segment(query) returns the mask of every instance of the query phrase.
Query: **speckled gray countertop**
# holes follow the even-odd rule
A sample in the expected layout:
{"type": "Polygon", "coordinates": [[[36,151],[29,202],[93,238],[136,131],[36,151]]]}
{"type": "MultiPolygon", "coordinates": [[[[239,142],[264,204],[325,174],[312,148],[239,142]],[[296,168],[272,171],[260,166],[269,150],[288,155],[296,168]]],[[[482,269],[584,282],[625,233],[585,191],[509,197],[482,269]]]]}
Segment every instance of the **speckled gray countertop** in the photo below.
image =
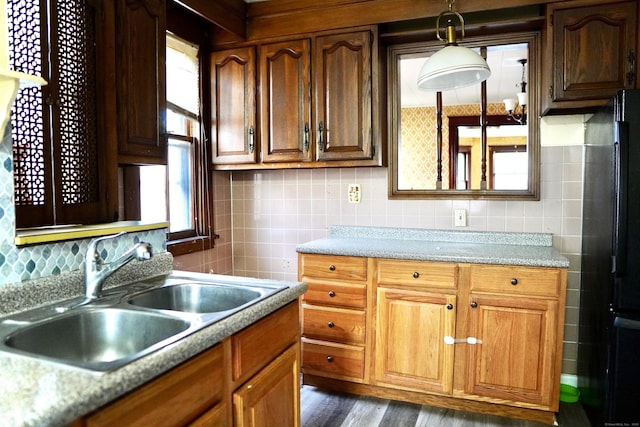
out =
{"type": "MultiPolygon", "coordinates": [[[[2,395],[0,402],[0,426],[62,426],[97,409],[183,362],[220,341],[294,300],[306,291],[306,285],[295,282],[287,282],[289,287],[262,301],[197,332],[179,341],[112,372],[100,373],[4,352],[0,352],[0,388],[2,395]]],[[[82,290],[82,276],[78,271],[67,274],[36,280],[22,284],[0,286],[0,316],[78,295],[78,290],[82,290]]],[[[161,255],[143,263],[134,262],[123,268],[109,285],[111,287],[149,276],[150,271],[163,274],[171,272],[171,254],[161,255]]],[[[226,283],[238,283],[258,286],[262,284],[282,284],[283,282],[220,275],[226,283]]]]}
{"type": "Polygon", "coordinates": [[[547,233],[524,233],[490,232],[404,228],[348,226],[332,226],[328,237],[297,245],[297,252],[302,253],[417,260],[444,261],[453,262],[569,268],[569,260],[552,247],[552,235],[547,233]]]}

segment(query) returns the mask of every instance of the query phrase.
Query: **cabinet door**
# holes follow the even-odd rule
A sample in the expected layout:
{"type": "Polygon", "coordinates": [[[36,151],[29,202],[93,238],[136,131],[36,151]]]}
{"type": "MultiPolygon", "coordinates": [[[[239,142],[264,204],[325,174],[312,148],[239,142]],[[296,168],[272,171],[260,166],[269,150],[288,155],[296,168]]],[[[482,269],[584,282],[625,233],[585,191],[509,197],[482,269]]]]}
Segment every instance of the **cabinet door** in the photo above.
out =
{"type": "Polygon", "coordinates": [[[154,163],[167,164],[167,146],[164,134],[166,126],[165,121],[166,98],[165,79],[166,33],[166,6],[164,0],[117,0],[116,5],[116,59],[117,63],[116,84],[118,128],[118,150],[120,163],[154,163]]]}
{"type": "Polygon", "coordinates": [[[260,98],[260,137],[263,162],[306,161],[312,160],[311,128],[310,57],[310,41],[306,39],[261,45],[259,53],[260,98]]]}
{"type": "Polygon", "coordinates": [[[601,4],[605,2],[573,2],[574,7],[559,3],[552,5],[548,19],[551,35],[553,74],[550,88],[552,101],[582,101],[607,99],[613,96],[618,89],[634,88],[636,80],[635,58],[636,54],[636,1],[601,4]]]}
{"type": "Polygon", "coordinates": [[[468,367],[466,392],[470,394],[546,406],[557,405],[557,396],[553,397],[554,383],[559,377],[559,372],[555,372],[556,350],[556,325],[558,318],[558,301],[520,297],[509,297],[475,294],[471,294],[471,306],[469,320],[469,334],[482,342],[468,347],[468,367]]]}
{"type": "Polygon", "coordinates": [[[211,90],[212,138],[212,163],[217,164],[255,163],[257,158],[257,151],[255,87],[256,83],[255,58],[255,51],[253,47],[247,47],[215,52],[210,55],[211,77],[210,86],[211,90]]]}
{"type": "Polygon", "coordinates": [[[377,315],[375,367],[375,382],[380,385],[423,391],[430,391],[442,393],[451,393],[452,385],[454,346],[444,344],[444,336],[454,336],[455,328],[455,296],[412,291],[379,288],[377,294],[377,315]]]}
{"type": "Polygon", "coordinates": [[[316,159],[321,160],[344,160],[369,159],[373,158],[372,114],[372,35],[370,31],[364,31],[353,33],[316,37],[314,49],[314,67],[315,119],[317,152],[316,159]]]}
{"type": "Polygon", "coordinates": [[[261,371],[249,380],[233,394],[234,415],[235,425],[239,427],[268,427],[272,426],[287,427],[296,427],[300,426],[299,409],[299,344],[295,344],[279,356],[261,371]]]}

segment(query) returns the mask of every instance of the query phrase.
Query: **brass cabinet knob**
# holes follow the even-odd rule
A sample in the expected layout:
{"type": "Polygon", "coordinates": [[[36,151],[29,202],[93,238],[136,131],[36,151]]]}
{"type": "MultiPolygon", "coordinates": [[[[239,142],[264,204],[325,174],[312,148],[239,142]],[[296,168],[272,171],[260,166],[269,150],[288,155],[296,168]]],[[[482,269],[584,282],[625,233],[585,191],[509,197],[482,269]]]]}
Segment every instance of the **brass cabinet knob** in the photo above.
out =
{"type": "Polygon", "coordinates": [[[517,278],[512,278],[510,281],[511,284],[513,285],[517,285],[518,283],[518,282],[517,278]]]}
{"type": "Polygon", "coordinates": [[[327,325],[329,328],[333,328],[335,326],[334,322],[330,321],[330,323],[329,321],[327,325]]]}
{"type": "Polygon", "coordinates": [[[332,356],[328,356],[327,358],[327,362],[332,363],[334,360],[332,356]]]}
{"type": "Polygon", "coordinates": [[[477,302],[474,301],[470,303],[470,305],[472,308],[476,308],[478,306],[477,302]]]}
{"type": "Polygon", "coordinates": [[[335,265],[331,265],[333,264],[329,265],[329,270],[331,271],[335,271],[336,268],[335,265]]]}
{"type": "Polygon", "coordinates": [[[453,304],[449,304],[445,307],[449,310],[452,310],[453,308],[453,304]]]}
{"type": "Polygon", "coordinates": [[[416,279],[419,278],[420,275],[419,272],[414,272],[412,276],[416,279]]]}
{"type": "Polygon", "coordinates": [[[334,291],[329,291],[329,294],[328,292],[329,297],[335,297],[335,295],[336,295],[334,291]]]}

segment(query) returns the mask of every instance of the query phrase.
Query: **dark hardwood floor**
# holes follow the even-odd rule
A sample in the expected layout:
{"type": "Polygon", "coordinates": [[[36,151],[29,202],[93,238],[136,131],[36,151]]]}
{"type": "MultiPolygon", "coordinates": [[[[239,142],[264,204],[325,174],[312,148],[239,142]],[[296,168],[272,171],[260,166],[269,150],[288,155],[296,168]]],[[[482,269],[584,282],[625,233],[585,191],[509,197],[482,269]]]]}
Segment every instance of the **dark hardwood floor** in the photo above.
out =
{"type": "MultiPolygon", "coordinates": [[[[399,402],[364,396],[359,396],[322,390],[315,387],[305,385],[301,389],[301,423],[303,427],[411,427],[415,426],[426,427],[494,427],[502,426],[523,427],[542,427],[546,424],[501,417],[427,406],[403,402],[399,402]]],[[[559,427],[591,427],[580,405],[561,403],[557,419],[559,427]]]]}

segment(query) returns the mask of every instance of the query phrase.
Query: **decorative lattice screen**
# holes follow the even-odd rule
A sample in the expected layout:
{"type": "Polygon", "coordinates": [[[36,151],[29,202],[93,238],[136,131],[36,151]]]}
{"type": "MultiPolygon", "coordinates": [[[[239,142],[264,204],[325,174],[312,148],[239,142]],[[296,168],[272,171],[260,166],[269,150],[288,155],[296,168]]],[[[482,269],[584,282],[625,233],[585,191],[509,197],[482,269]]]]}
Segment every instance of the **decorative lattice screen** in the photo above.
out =
{"type": "MultiPolygon", "coordinates": [[[[35,88],[20,89],[13,108],[11,120],[12,130],[12,138],[14,142],[14,173],[15,201],[16,205],[43,205],[45,201],[45,150],[43,116],[43,103],[42,88],[35,88]]],[[[17,71],[37,75],[42,75],[42,64],[40,16],[40,5],[38,0],[8,0],[8,6],[9,56],[10,66],[17,71]]]]}
{"type": "Polygon", "coordinates": [[[21,89],[17,97],[12,116],[12,134],[14,145],[14,165],[15,199],[17,207],[43,205],[47,194],[56,194],[56,202],[66,205],[96,202],[99,196],[98,183],[98,159],[97,144],[95,10],[84,0],[50,0],[47,10],[51,12],[51,17],[41,17],[40,0],[8,0],[9,19],[10,61],[13,69],[42,76],[51,83],[46,89],[36,88],[21,89]],[[44,76],[42,64],[49,62],[51,70],[44,76]],[[51,170],[49,157],[54,165],[51,170]],[[55,186],[47,191],[47,185],[55,186]]]}
{"type": "Polygon", "coordinates": [[[67,204],[95,202],[98,196],[96,134],[96,127],[95,36],[93,10],[86,7],[86,1],[58,1],[56,9],[58,27],[58,51],[60,115],[60,156],[62,203],[67,204]]]}

